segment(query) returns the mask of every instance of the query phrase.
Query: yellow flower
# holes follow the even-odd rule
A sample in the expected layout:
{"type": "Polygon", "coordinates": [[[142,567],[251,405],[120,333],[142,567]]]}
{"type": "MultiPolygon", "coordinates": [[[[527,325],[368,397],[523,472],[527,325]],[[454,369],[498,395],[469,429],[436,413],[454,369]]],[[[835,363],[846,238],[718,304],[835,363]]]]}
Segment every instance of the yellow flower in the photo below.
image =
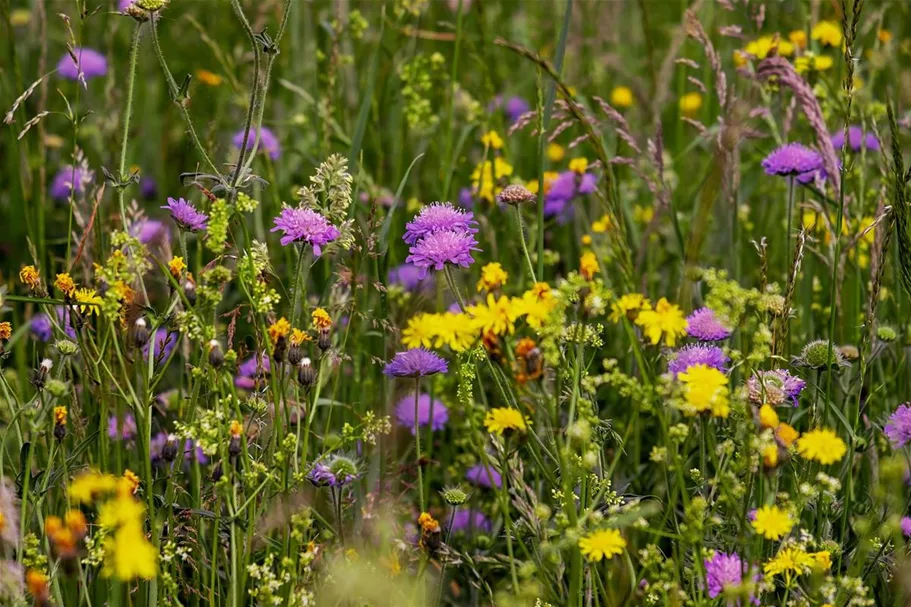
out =
{"type": "Polygon", "coordinates": [[[639,293],[633,293],[629,294],[625,294],[616,301],[612,303],[612,311],[609,318],[612,322],[617,323],[624,317],[635,320],[641,310],[651,310],[651,305],[648,299],[643,295],[639,293]]]}
{"type": "Polygon", "coordinates": [[[187,267],[183,258],[184,257],[176,256],[169,261],[168,266],[169,270],[171,274],[175,279],[179,279],[182,273],[187,267]]]}
{"type": "Polygon", "coordinates": [[[126,469],[120,481],[120,484],[125,494],[130,495],[135,495],[138,490],[140,483],[140,479],[133,471],[126,469]]]}
{"type": "Polygon", "coordinates": [[[789,575],[793,573],[799,575],[807,571],[814,564],[814,559],[804,550],[798,546],[788,546],[782,548],[774,558],[769,561],[763,566],[763,570],[767,577],[783,574],[789,575]]]}
{"type": "Polygon", "coordinates": [[[20,271],[19,275],[20,281],[27,285],[30,289],[34,290],[40,286],[40,278],[38,270],[32,265],[25,265],[20,271]]]}
{"type": "Polygon", "coordinates": [[[477,292],[485,291],[490,291],[494,290],[502,286],[506,282],[508,275],[499,262],[491,262],[484,266],[481,271],[481,277],[477,285],[477,292]]]}
{"type": "Polygon", "coordinates": [[[800,435],[793,427],[785,423],[781,423],[776,429],[775,434],[779,441],[787,448],[788,448],[797,440],[800,435]]]}
{"type": "Polygon", "coordinates": [[[81,312],[89,314],[97,314],[98,308],[103,302],[102,298],[97,295],[95,289],[82,288],[75,291],[75,297],[76,301],[83,305],[78,306],[81,312]]]}
{"type": "Polygon", "coordinates": [[[113,475],[91,471],[83,473],[73,479],[68,488],[68,493],[70,500],[76,504],[91,504],[102,495],[114,492],[116,490],[117,480],[113,475]]]}
{"type": "Polygon", "coordinates": [[[223,81],[222,77],[208,70],[202,69],[197,69],[195,73],[196,77],[205,85],[215,87],[220,85],[223,81]]]}
{"type": "Polygon", "coordinates": [[[479,198],[489,201],[493,201],[495,197],[502,189],[500,182],[505,178],[513,175],[513,167],[501,157],[497,157],[492,162],[488,160],[483,162],[476,167],[471,176],[472,184],[479,198]]]}
{"type": "Polygon", "coordinates": [[[67,423],[67,418],[68,414],[67,407],[63,406],[56,406],[53,410],[54,424],[60,426],[65,426],[67,423]]]}
{"type": "Polygon", "coordinates": [[[439,315],[433,315],[437,322],[434,347],[439,348],[445,345],[455,352],[465,351],[473,345],[477,337],[478,333],[471,318],[467,314],[447,312],[439,315]]]}
{"type": "Polygon", "coordinates": [[[829,69],[833,66],[834,62],[831,57],[824,55],[816,55],[810,52],[794,60],[794,66],[796,71],[800,74],[804,74],[811,71],[824,71],[829,69]]]}
{"type": "Polygon", "coordinates": [[[632,90],[628,87],[624,86],[617,86],[612,90],[610,98],[611,104],[617,108],[621,108],[622,109],[631,107],[634,103],[634,98],[632,90]]]}
{"type": "Polygon", "coordinates": [[[402,344],[409,349],[422,347],[429,348],[433,346],[433,341],[437,335],[437,328],[438,320],[435,314],[419,313],[411,318],[402,333],[402,344]]]}
{"type": "Polygon", "coordinates": [[[809,553],[809,556],[814,560],[813,567],[818,570],[825,571],[831,569],[831,555],[829,551],[821,551],[813,553],[809,553]]]}
{"type": "Polygon", "coordinates": [[[548,145],[547,150],[547,155],[548,159],[552,162],[558,162],[562,161],[565,155],[565,151],[563,147],[556,143],[553,142],[548,145]]]}
{"type": "Polygon", "coordinates": [[[11,323],[7,321],[2,321],[4,322],[0,322],[0,340],[9,340],[12,334],[12,328],[11,323]]]}
{"type": "Polygon", "coordinates": [[[777,540],[789,533],[794,526],[795,522],[791,513],[776,506],[771,506],[764,506],[756,511],[752,526],[757,533],[770,540],[777,540]]]}
{"type": "Polygon", "coordinates": [[[885,44],[891,41],[893,35],[888,30],[880,29],[877,34],[877,38],[881,43],[885,44]]]}
{"type": "Polygon", "coordinates": [[[811,29],[811,38],[818,41],[823,45],[835,47],[841,47],[843,36],[842,28],[840,24],[834,21],[820,21],[811,29]]]}
{"type": "Polygon", "coordinates": [[[496,131],[491,130],[484,134],[481,138],[481,143],[495,150],[499,150],[503,148],[504,143],[502,139],[496,131]]]}
{"type": "Polygon", "coordinates": [[[290,322],[284,317],[282,317],[267,328],[270,340],[273,345],[277,343],[281,338],[285,338],[289,333],[291,329],[290,322]]]}
{"type": "Polygon", "coordinates": [[[847,447],[843,440],[838,437],[832,429],[816,429],[805,433],[797,442],[797,451],[802,457],[827,465],[841,460],[847,451],[847,447]]]}
{"type": "Polygon", "coordinates": [[[592,231],[596,233],[603,233],[607,232],[611,225],[610,214],[605,214],[598,220],[592,223],[592,231]]]}
{"type": "Polygon", "coordinates": [[[762,451],[763,463],[765,467],[770,468],[777,467],[779,458],[778,449],[777,445],[772,444],[765,447],[762,451]]]}
{"type": "Polygon", "coordinates": [[[122,480],[125,489],[113,499],[106,500],[98,510],[98,524],[108,529],[115,529],[123,525],[140,522],[145,512],[144,505],[132,497],[131,491],[126,488],[130,486],[130,481],[125,479],[114,480],[117,485],[122,480]]]}
{"type": "Polygon", "coordinates": [[[289,340],[292,345],[298,346],[302,344],[303,342],[312,340],[312,337],[304,331],[295,327],[291,332],[291,336],[289,340]]]}
{"type": "Polygon", "coordinates": [[[125,582],[136,578],[151,579],[157,575],[158,554],[153,544],[148,541],[139,522],[131,522],[118,528],[112,536],[108,536],[104,543],[105,562],[101,574],[106,577],[114,576],[125,582]]]}
{"type": "Polygon", "coordinates": [[[440,530],[439,522],[426,512],[422,512],[418,518],[418,522],[423,531],[427,533],[434,533],[440,530]]]}
{"type": "Polygon", "coordinates": [[[716,368],[701,364],[691,366],[684,372],[679,374],[677,379],[684,384],[684,397],[686,404],[683,412],[690,415],[695,415],[702,412],[711,411],[712,416],[726,418],[730,411],[728,396],[728,379],[726,375],[716,368]]]}
{"type": "Polygon", "coordinates": [[[702,96],[699,92],[692,92],[684,95],[680,99],[679,104],[680,110],[682,114],[689,116],[694,114],[701,108],[703,103],[702,96]]]}
{"type": "Polygon", "coordinates": [[[581,237],[580,241],[583,246],[589,246],[591,245],[593,241],[591,236],[592,235],[586,234],[581,237]]]}
{"type": "Polygon", "coordinates": [[[525,320],[528,325],[536,330],[544,325],[557,303],[551,294],[549,286],[544,283],[537,284],[544,284],[547,290],[533,289],[525,292],[521,298],[517,298],[513,300],[514,310],[518,316],[525,316],[525,320]]]}
{"type": "Polygon", "coordinates": [[[575,173],[580,175],[585,173],[588,167],[588,160],[583,157],[578,157],[570,160],[568,166],[569,170],[575,173]]]}
{"type": "Polygon", "coordinates": [[[585,252],[580,259],[580,274],[587,280],[592,280],[595,273],[599,272],[599,267],[596,256],[591,252],[585,252]]]}
{"type": "Polygon", "coordinates": [[[654,207],[642,205],[635,205],[633,211],[633,216],[635,221],[645,224],[649,223],[653,220],[655,212],[654,207]]]}
{"type": "Polygon", "coordinates": [[[789,33],[788,38],[791,43],[796,47],[800,49],[806,48],[807,44],[807,33],[803,30],[796,30],[789,33]]]}
{"type": "Polygon", "coordinates": [[[484,424],[488,432],[502,435],[506,432],[513,431],[526,432],[529,421],[518,410],[510,408],[494,408],[487,412],[484,420],[484,424]]]}
{"type": "Polygon", "coordinates": [[[510,299],[503,295],[497,300],[492,293],[487,294],[486,305],[482,304],[469,307],[466,311],[474,318],[475,326],[484,333],[492,333],[496,335],[513,334],[515,329],[514,322],[518,315],[510,299]]]}
{"type": "Polygon", "coordinates": [[[243,431],[243,427],[240,421],[235,419],[230,421],[229,428],[229,432],[232,438],[238,438],[242,435],[243,431]]]}
{"type": "Polygon", "coordinates": [[[314,328],[319,329],[327,329],[331,327],[333,323],[327,311],[320,307],[318,307],[311,313],[311,317],[314,328]]]}
{"type": "Polygon", "coordinates": [[[611,559],[613,556],[621,554],[627,545],[626,541],[617,529],[602,529],[589,534],[581,538],[578,543],[580,550],[585,557],[590,561],[600,562],[604,558],[611,559]]]}
{"type": "Polygon", "coordinates": [[[686,334],[687,322],[681,310],[677,305],[669,303],[666,298],[661,298],[657,303],[654,310],[646,309],[640,311],[635,321],[637,325],[642,326],[645,334],[653,345],[657,345],[663,336],[665,345],[669,347],[674,347],[678,339],[686,334]]]}
{"type": "Polygon", "coordinates": [[[72,296],[76,289],[75,283],[69,273],[61,273],[56,275],[55,283],[54,284],[56,288],[68,296],[72,296]]]}
{"type": "Polygon", "coordinates": [[[760,407],[759,414],[760,425],[764,428],[778,428],[780,421],[774,409],[769,404],[764,404],[760,407]]]}

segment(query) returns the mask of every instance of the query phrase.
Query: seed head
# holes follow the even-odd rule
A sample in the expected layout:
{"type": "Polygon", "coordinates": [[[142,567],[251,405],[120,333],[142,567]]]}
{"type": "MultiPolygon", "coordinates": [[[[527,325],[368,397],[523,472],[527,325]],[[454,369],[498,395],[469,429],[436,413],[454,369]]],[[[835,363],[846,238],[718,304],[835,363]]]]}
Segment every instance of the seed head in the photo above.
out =
{"type": "Polygon", "coordinates": [[[497,202],[513,205],[528,204],[536,201],[537,197],[527,188],[523,185],[519,184],[513,184],[505,187],[497,196],[497,202]]]}

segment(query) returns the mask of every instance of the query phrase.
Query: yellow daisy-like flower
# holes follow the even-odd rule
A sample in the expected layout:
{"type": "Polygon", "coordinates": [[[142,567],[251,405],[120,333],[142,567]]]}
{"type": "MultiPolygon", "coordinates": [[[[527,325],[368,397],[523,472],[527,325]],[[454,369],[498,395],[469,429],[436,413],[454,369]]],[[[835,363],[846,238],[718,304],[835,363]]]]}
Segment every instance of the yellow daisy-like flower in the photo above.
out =
{"type": "Polygon", "coordinates": [[[798,546],[788,546],[782,548],[774,557],[764,564],[763,569],[764,573],[770,578],[776,575],[787,574],[795,574],[799,575],[807,571],[814,564],[814,559],[804,550],[798,546]]]}
{"type": "Polygon", "coordinates": [[[61,273],[56,275],[54,286],[63,293],[68,296],[72,296],[76,289],[75,283],[69,273],[61,273]]]}
{"type": "Polygon", "coordinates": [[[136,578],[151,579],[157,575],[158,553],[153,544],[148,541],[139,522],[132,522],[119,527],[113,535],[106,538],[104,542],[105,561],[101,574],[106,577],[114,576],[125,582],[136,578]]]}
{"type": "Polygon", "coordinates": [[[304,331],[295,327],[291,332],[291,336],[289,340],[292,345],[298,346],[302,344],[303,342],[312,340],[312,337],[304,331]]]}
{"type": "Polygon", "coordinates": [[[273,345],[277,343],[282,338],[286,337],[290,333],[291,327],[289,321],[284,316],[267,328],[270,340],[273,345]]]}
{"type": "Polygon", "coordinates": [[[805,433],[797,441],[797,452],[806,459],[819,462],[824,465],[832,464],[842,459],[847,451],[847,447],[843,440],[831,429],[816,429],[805,433]]]}
{"type": "Polygon", "coordinates": [[[811,30],[811,38],[826,46],[839,47],[841,46],[843,38],[842,26],[836,21],[821,21],[814,26],[811,30]]]}
{"type": "Polygon", "coordinates": [[[680,98],[679,105],[680,110],[683,115],[688,116],[694,115],[703,105],[703,99],[701,93],[697,92],[692,92],[684,95],[680,98]]]}
{"type": "Polygon", "coordinates": [[[500,182],[513,174],[513,169],[512,165],[502,158],[498,156],[492,162],[488,160],[483,162],[476,167],[471,176],[472,184],[479,198],[489,201],[493,201],[495,197],[502,189],[500,182]]]}
{"type": "Polygon", "coordinates": [[[84,305],[77,306],[83,314],[98,314],[98,308],[103,302],[102,298],[98,296],[94,289],[80,288],[75,291],[74,296],[77,302],[84,305]]]}
{"type": "Polygon", "coordinates": [[[0,340],[9,340],[12,334],[12,327],[10,321],[4,321],[0,323],[0,340]]]}
{"type": "Polygon", "coordinates": [[[518,316],[517,312],[510,299],[504,295],[497,299],[489,292],[486,299],[486,305],[482,304],[469,307],[467,311],[474,319],[475,326],[483,333],[492,333],[496,335],[513,334],[515,329],[514,323],[518,316]]]}
{"type": "Polygon", "coordinates": [[[432,347],[434,340],[437,336],[437,330],[438,320],[435,314],[420,313],[410,318],[406,327],[402,332],[402,344],[409,349],[417,348],[421,347],[428,348],[432,347]]]}
{"type": "Polygon", "coordinates": [[[794,44],[788,41],[781,40],[779,36],[763,36],[750,42],[741,50],[735,51],[734,56],[735,65],[741,67],[746,64],[751,57],[759,59],[764,59],[774,52],[776,54],[785,57],[790,57],[794,52],[794,44]]]}
{"type": "Polygon", "coordinates": [[[596,256],[591,252],[584,253],[580,259],[580,274],[587,280],[593,280],[594,274],[600,271],[599,265],[596,256]]]}
{"type": "Polygon", "coordinates": [[[492,291],[502,286],[506,282],[508,275],[499,262],[491,262],[484,266],[481,271],[481,277],[477,285],[477,291],[492,291]]]}
{"type": "Polygon", "coordinates": [[[20,281],[27,285],[32,291],[40,286],[40,278],[38,270],[32,265],[26,265],[20,270],[19,275],[20,281]]]}
{"type": "Polygon", "coordinates": [[[500,435],[512,431],[526,432],[530,422],[518,410],[510,408],[494,408],[487,412],[484,420],[484,424],[488,432],[500,435]]]}
{"type": "Polygon", "coordinates": [[[565,152],[564,148],[560,145],[552,142],[548,145],[547,150],[547,155],[548,159],[552,162],[558,162],[562,161],[565,156],[565,152]]]}
{"type": "Polygon", "coordinates": [[[53,414],[55,425],[60,425],[65,426],[67,422],[67,407],[63,406],[58,406],[53,408],[53,414]]]}
{"type": "Polygon", "coordinates": [[[215,87],[220,85],[223,81],[222,77],[215,73],[205,69],[197,69],[195,75],[199,81],[208,86],[215,87]]]}
{"type": "Polygon", "coordinates": [[[623,109],[631,107],[634,103],[634,98],[632,90],[628,87],[624,86],[616,86],[611,92],[610,100],[612,105],[617,108],[623,109]]]}
{"type": "Polygon", "coordinates": [[[585,173],[588,167],[588,160],[583,157],[578,157],[570,160],[568,164],[569,170],[575,173],[580,175],[585,173]]]}
{"type": "Polygon", "coordinates": [[[795,70],[800,74],[804,74],[811,71],[824,71],[830,69],[833,65],[835,61],[831,57],[824,55],[815,55],[810,52],[800,57],[797,57],[794,61],[795,70]]]}
{"type": "Polygon", "coordinates": [[[791,43],[796,47],[800,49],[805,49],[807,45],[807,33],[803,30],[796,30],[789,33],[788,38],[791,43]]]}
{"type": "Polygon", "coordinates": [[[440,315],[430,315],[436,317],[437,327],[436,325],[434,347],[439,348],[445,345],[455,352],[462,352],[470,348],[475,342],[478,336],[478,332],[475,327],[472,319],[467,314],[448,312],[440,315]]]}
{"type": "Polygon", "coordinates": [[[774,409],[769,404],[764,404],[760,407],[759,416],[760,425],[764,428],[778,428],[780,421],[774,409]]]}
{"type": "Polygon", "coordinates": [[[709,411],[716,417],[726,418],[730,411],[728,396],[728,377],[718,369],[702,364],[698,364],[689,367],[686,371],[678,375],[679,381],[684,384],[685,414],[693,415],[709,411]]]}
{"type": "Polygon", "coordinates": [[[179,279],[182,273],[187,267],[183,258],[184,257],[176,256],[170,260],[168,264],[168,268],[170,273],[175,279],[179,279]]]}
{"type": "Polygon", "coordinates": [[[330,316],[326,310],[318,306],[311,314],[311,318],[314,328],[319,329],[329,329],[333,324],[330,316]]]}
{"type": "Polygon", "coordinates": [[[625,294],[612,304],[611,308],[612,310],[609,318],[612,322],[617,323],[624,317],[634,320],[638,315],[640,311],[651,309],[651,305],[649,301],[643,294],[637,293],[625,294]]]}
{"type": "Polygon", "coordinates": [[[669,347],[674,347],[678,339],[686,335],[687,321],[679,306],[672,304],[662,297],[656,304],[654,309],[647,309],[641,310],[635,320],[636,324],[642,326],[646,336],[653,345],[657,345],[663,338],[665,344],[669,347]]]}
{"type": "Polygon", "coordinates": [[[551,294],[549,288],[541,294],[540,294],[533,289],[525,292],[521,298],[517,298],[513,300],[514,310],[518,316],[524,316],[527,324],[534,329],[539,329],[544,325],[557,303],[551,294]]]}
{"type": "Polygon", "coordinates": [[[581,553],[590,561],[599,562],[605,558],[610,559],[614,556],[621,554],[627,545],[626,541],[622,536],[619,530],[615,529],[602,529],[589,534],[579,539],[578,543],[581,553]]]}
{"type": "Polygon", "coordinates": [[[598,220],[592,223],[592,231],[596,233],[605,233],[610,229],[611,223],[610,214],[605,214],[598,220]]]}
{"type": "Polygon", "coordinates": [[[481,142],[483,145],[491,147],[492,149],[499,150],[503,148],[504,144],[503,140],[496,131],[491,130],[484,134],[481,138],[481,142]]]}
{"type": "Polygon", "coordinates": [[[789,533],[795,524],[795,521],[791,513],[776,506],[763,506],[756,511],[752,526],[757,533],[770,540],[777,540],[789,533]]]}

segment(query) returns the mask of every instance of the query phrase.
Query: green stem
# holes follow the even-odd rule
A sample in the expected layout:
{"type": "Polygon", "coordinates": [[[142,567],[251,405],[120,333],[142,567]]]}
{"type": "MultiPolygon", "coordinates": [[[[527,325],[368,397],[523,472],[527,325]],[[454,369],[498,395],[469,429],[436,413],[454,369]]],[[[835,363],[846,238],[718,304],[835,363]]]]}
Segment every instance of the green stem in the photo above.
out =
{"type": "Polygon", "coordinates": [[[518,205],[514,205],[517,226],[519,237],[524,255],[532,281],[536,283],[537,281],[534,267],[529,254],[525,239],[523,223],[520,206],[518,205]]]}

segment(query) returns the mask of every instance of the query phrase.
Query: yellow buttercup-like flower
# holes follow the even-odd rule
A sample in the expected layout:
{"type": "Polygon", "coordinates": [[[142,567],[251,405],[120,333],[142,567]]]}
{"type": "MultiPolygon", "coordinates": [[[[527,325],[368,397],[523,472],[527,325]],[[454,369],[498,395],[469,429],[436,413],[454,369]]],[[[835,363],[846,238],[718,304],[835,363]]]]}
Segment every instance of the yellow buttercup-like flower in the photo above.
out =
{"type": "Polygon", "coordinates": [[[825,46],[840,47],[843,40],[842,26],[838,23],[834,21],[820,21],[811,29],[811,38],[818,41],[825,46]]]}
{"type": "Polygon", "coordinates": [[[621,554],[627,545],[626,541],[617,529],[602,529],[589,534],[581,538],[578,543],[581,552],[589,561],[600,562],[603,558],[611,559],[613,556],[621,554]]]}
{"type": "Polygon", "coordinates": [[[698,364],[689,367],[686,371],[678,375],[679,381],[684,384],[685,414],[694,415],[704,412],[711,412],[714,417],[726,418],[730,411],[728,396],[728,379],[726,375],[716,368],[702,364],[698,364]]]}
{"type": "Polygon", "coordinates": [[[493,434],[502,435],[507,432],[514,431],[525,433],[527,430],[529,422],[518,410],[510,408],[496,408],[488,411],[484,420],[484,424],[488,432],[493,434]]]}
{"type": "Polygon", "coordinates": [[[469,307],[467,311],[474,319],[476,326],[484,333],[492,333],[496,335],[513,334],[515,329],[514,323],[518,315],[509,297],[501,296],[498,300],[493,294],[487,293],[486,304],[481,304],[469,307]]]}
{"type": "Polygon", "coordinates": [[[804,458],[826,465],[834,463],[842,459],[847,451],[847,447],[843,440],[831,429],[817,429],[806,432],[797,441],[797,451],[804,458]]]}
{"type": "Polygon", "coordinates": [[[635,322],[642,327],[645,335],[653,345],[657,345],[663,338],[665,344],[669,347],[674,347],[678,339],[686,335],[687,321],[678,305],[669,303],[666,298],[661,298],[656,304],[654,309],[645,309],[640,311],[635,322]]]}
{"type": "Polygon", "coordinates": [[[641,310],[651,309],[651,305],[649,301],[643,294],[637,293],[625,294],[616,301],[612,303],[612,311],[608,319],[617,324],[624,316],[634,321],[641,310]]]}
{"type": "Polygon", "coordinates": [[[628,87],[624,86],[617,86],[612,90],[610,98],[611,104],[616,107],[623,109],[631,107],[634,103],[634,98],[632,90],[628,87]]]}
{"type": "Polygon", "coordinates": [[[703,105],[703,100],[702,95],[698,92],[691,92],[682,96],[679,102],[680,111],[683,115],[688,116],[694,115],[703,105]]]}
{"type": "Polygon", "coordinates": [[[585,173],[588,167],[588,160],[583,157],[578,157],[570,160],[568,166],[569,170],[575,173],[580,175],[585,173]]]}
{"type": "Polygon", "coordinates": [[[508,275],[499,262],[492,262],[485,265],[481,271],[481,278],[477,284],[477,292],[488,291],[492,291],[502,286],[506,282],[508,275]]]}
{"type": "Polygon", "coordinates": [[[795,524],[793,516],[787,511],[773,505],[771,506],[763,506],[756,511],[752,526],[757,533],[770,540],[777,540],[789,533],[795,524]]]}

